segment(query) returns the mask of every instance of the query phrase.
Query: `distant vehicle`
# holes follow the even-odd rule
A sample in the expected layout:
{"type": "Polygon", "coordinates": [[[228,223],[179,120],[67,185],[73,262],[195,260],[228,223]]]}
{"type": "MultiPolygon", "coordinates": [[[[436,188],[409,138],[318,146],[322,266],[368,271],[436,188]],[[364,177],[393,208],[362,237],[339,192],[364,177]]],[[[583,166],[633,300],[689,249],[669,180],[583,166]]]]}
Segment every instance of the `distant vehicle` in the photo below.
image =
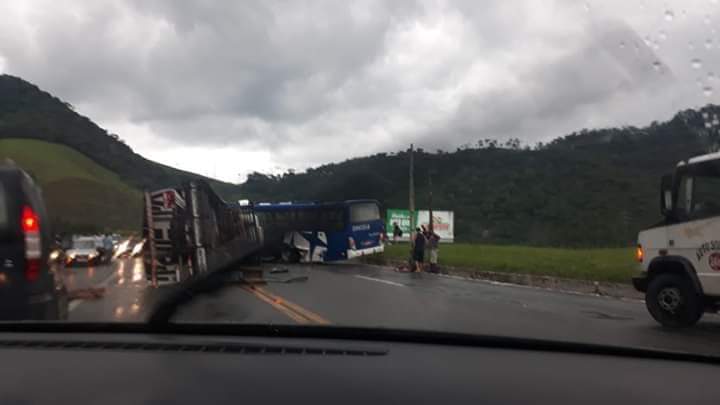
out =
{"type": "Polygon", "coordinates": [[[661,222],[639,233],[636,256],[642,267],[642,275],[633,279],[634,288],[645,293],[646,307],[654,319],[664,326],[679,327],[694,325],[705,311],[716,311],[720,306],[720,152],[695,157],[678,163],[674,173],[662,176],[660,199],[661,210],[664,218],[661,222]]]}
{"type": "Polygon", "coordinates": [[[49,258],[52,239],[45,207],[40,188],[34,182],[30,176],[14,164],[2,164],[0,168],[0,262],[3,266],[0,270],[0,320],[51,320],[68,319],[68,302],[67,293],[61,277],[50,267],[49,258]]]}
{"type": "Polygon", "coordinates": [[[81,238],[74,239],[72,243],[72,247],[65,252],[65,258],[66,266],[79,265],[96,265],[102,263],[102,258],[98,249],[98,243],[95,237],[79,237],[81,238]]]}
{"type": "Polygon", "coordinates": [[[254,206],[254,211],[264,235],[263,254],[275,257],[287,262],[325,262],[343,260],[384,252],[384,223],[381,217],[379,203],[374,200],[351,200],[342,202],[298,203],[259,203],[254,206]]]}

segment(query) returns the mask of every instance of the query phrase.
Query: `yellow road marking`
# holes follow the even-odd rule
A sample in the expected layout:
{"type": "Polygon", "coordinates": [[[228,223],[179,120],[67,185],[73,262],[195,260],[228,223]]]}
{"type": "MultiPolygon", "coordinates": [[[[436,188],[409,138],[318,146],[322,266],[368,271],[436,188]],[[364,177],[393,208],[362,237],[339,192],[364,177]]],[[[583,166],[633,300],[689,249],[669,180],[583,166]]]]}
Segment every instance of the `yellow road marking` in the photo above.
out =
{"type": "Polygon", "coordinates": [[[255,296],[262,301],[267,303],[275,308],[298,323],[303,324],[314,323],[322,325],[327,325],[331,323],[330,321],[317,314],[281,297],[277,296],[258,286],[243,286],[242,288],[255,296]]]}

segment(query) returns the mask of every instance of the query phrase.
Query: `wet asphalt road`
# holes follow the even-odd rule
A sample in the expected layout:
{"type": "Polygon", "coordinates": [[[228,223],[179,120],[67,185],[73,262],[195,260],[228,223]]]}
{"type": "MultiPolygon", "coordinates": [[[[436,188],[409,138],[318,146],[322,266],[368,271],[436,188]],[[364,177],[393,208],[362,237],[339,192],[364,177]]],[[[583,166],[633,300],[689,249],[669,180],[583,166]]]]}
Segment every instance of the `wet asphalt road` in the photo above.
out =
{"type": "MultiPolygon", "coordinates": [[[[707,314],[695,328],[677,331],[661,328],[651,319],[642,302],[553,291],[478,281],[471,281],[437,275],[399,273],[374,266],[347,263],[328,265],[268,265],[263,267],[266,284],[255,289],[233,285],[214,297],[202,298],[183,309],[177,320],[197,321],[296,324],[326,324],[421,329],[527,337],[707,353],[720,355],[720,316],[707,314]],[[288,270],[282,273],[270,273],[273,268],[288,270]]],[[[140,260],[126,259],[95,268],[72,268],[63,270],[69,288],[106,287],[105,297],[94,300],[76,300],[71,303],[70,321],[105,321],[140,322],[144,320],[157,294],[157,290],[147,287],[140,260]]]]}

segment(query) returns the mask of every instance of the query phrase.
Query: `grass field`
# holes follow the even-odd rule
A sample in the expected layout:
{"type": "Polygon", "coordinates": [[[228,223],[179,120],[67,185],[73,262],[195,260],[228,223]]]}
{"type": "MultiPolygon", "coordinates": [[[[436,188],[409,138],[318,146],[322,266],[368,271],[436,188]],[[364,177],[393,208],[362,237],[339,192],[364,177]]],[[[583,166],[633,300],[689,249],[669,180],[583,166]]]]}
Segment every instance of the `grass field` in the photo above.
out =
{"type": "Polygon", "coordinates": [[[142,212],[142,198],[140,192],[123,182],[115,173],[102,167],[86,156],[66,146],[37,140],[12,138],[0,140],[0,159],[9,158],[31,174],[41,185],[49,214],[53,222],[83,228],[91,227],[99,229],[118,230],[138,230],[140,225],[142,212]]]}
{"type": "MultiPolygon", "coordinates": [[[[483,271],[520,273],[536,275],[546,275],[558,277],[599,281],[629,283],[632,275],[636,273],[638,268],[633,256],[634,250],[630,248],[571,249],[518,246],[504,246],[456,243],[458,244],[441,244],[439,256],[441,265],[451,266],[483,271]]],[[[404,260],[408,257],[409,244],[386,245],[385,258],[404,260]]]]}

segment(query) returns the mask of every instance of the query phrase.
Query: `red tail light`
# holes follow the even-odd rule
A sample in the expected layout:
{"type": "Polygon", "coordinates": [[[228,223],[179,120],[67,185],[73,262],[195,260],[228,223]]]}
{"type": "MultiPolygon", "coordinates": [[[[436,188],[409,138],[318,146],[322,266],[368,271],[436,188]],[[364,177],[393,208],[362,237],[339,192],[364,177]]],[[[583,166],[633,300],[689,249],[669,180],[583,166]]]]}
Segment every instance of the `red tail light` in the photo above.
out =
{"type": "Polygon", "coordinates": [[[22,229],[24,233],[31,232],[39,232],[39,219],[35,212],[28,206],[24,206],[22,212],[22,229]]]}
{"type": "Polygon", "coordinates": [[[25,276],[28,281],[34,281],[38,279],[40,272],[41,266],[42,248],[41,243],[39,217],[29,206],[23,206],[21,218],[21,227],[24,234],[25,246],[25,276]]]}

